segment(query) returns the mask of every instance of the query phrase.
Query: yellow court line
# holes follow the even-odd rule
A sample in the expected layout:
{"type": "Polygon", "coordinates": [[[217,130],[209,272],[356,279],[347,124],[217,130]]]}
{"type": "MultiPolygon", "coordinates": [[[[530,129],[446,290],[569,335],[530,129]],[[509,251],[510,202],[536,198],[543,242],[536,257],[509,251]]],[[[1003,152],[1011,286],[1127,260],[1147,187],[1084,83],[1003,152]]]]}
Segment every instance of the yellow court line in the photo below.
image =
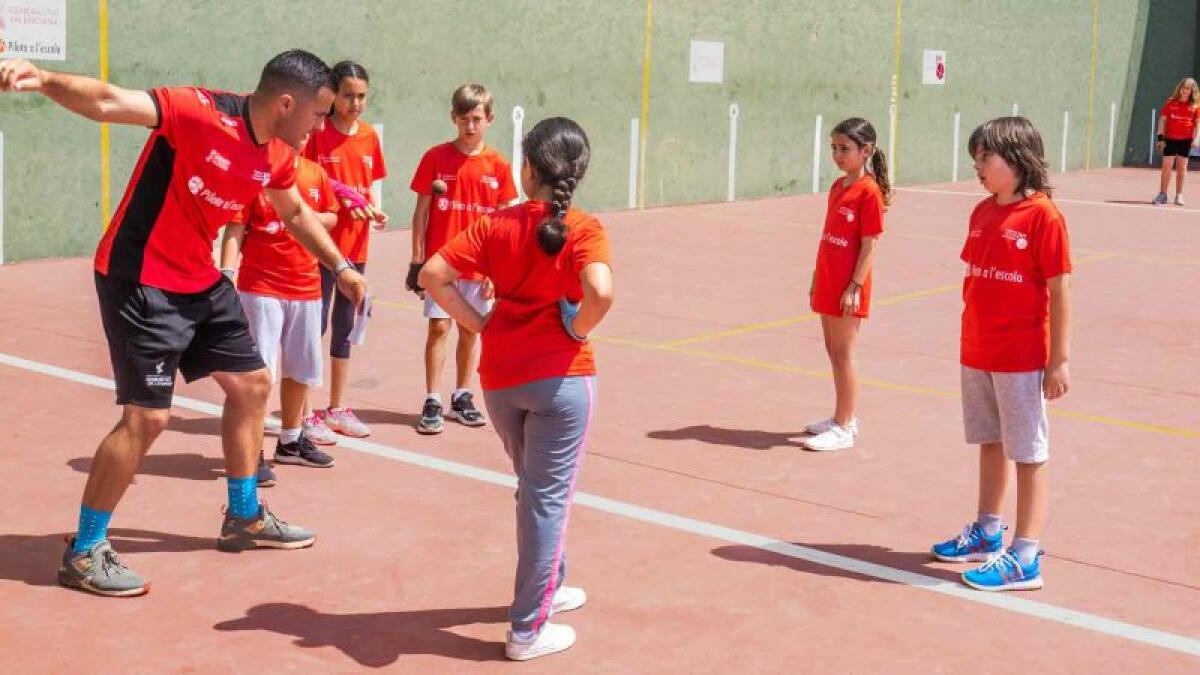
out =
{"type": "Polygon", "coordinates": [[[649,120],[650,73],[652,50],[653,6],[653,0],[647,0],[646,17],[644,36],[644,51],[643,56],[641,101],[639,121],[638,182],[638,191],[637,200],[638,208],[645,208],[646,148],[649,120]]]}
{"type": "MultiPolygon", "coordinates": [[[[107,229],[110,220],[111,208],[110,132],[110,125],[106,123],[101,123],[100,128],[101,150],[100,148],[101,192],[102,229],[107,229]]],[[[101,81],[108,82],[109,74],[108,20],[107,5],[106,0],[99,0],[99,18],[98,22],[99,44],[99,73],[101,81]]]]}
{"type": "Polygon", "coordinates": [[[1085,169],[1091,170],[1091,158],[1094,116],[1094,102],[1096,90],[1096,76],[1098,52],[1098,30],[1099,0],[1092,0],[1092,28],[1088,100],[1088,109],[1085,158],[1085,169]]]}

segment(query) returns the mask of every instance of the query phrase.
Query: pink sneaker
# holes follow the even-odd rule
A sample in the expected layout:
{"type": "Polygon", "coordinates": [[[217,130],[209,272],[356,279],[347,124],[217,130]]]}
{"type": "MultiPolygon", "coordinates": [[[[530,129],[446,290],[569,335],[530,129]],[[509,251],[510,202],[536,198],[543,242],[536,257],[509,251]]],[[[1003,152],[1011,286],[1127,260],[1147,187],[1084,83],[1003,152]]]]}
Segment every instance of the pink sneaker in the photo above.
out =
{"type": "Polygon", "coordinates": [[[337,436],[324,422],[322,418],[318,413],[315,412],[303,421],[303,433],[307,437],[315,444],[328,446],[337,444],[337,436]]]}
{"type": "Polygon", "coordinates": [[[327,427],[333,431],[349,437],[367,437],[370,433],[370,429],[358,419],[350,408],[341,408],[339,409],[328,409],[320,413],[327,427]]]}

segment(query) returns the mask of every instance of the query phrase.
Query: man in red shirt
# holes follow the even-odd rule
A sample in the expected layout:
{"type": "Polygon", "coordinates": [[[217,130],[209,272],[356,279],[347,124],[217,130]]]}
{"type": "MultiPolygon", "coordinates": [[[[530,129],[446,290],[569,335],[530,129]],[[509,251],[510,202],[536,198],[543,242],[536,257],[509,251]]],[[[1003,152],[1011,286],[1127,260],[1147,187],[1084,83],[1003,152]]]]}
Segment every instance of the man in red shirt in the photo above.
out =
{"type": "Polygon", "coordinates": [[[257,502],[256,470],[271,379],[250,334],[234,286],[213,266],[212,244],[220,227],[264,191],[295,238],[338,274],[339,287],[357,301],[366,293],[366,282],[341,255],[296,189],[293,147],[324,121],[334,96],[329,66],[308,52],[293,49],[269,60],[253,93],[246,95],[189,87],[130,90],[87,77],[42,70],[21,58],[0,62],[0,92],[38,92],[68,110],[95,121],[144,126],[152,129],[123,198],[95,253],[95,282],[123,417],[98,447],[84,493],[77,533],[64,552],[58,578],[62,585],[108,596],[145,594],[149,582],[123,565],[105,537],[111,515],[153,441],[167,426],[176,370],[189,381],[211,375],[226,393],[221,432],[230,500],[217,544],[221,550],[236,551],[257,547],[298,548],[313,544],[313,532],[282,522],[257,502]]]}

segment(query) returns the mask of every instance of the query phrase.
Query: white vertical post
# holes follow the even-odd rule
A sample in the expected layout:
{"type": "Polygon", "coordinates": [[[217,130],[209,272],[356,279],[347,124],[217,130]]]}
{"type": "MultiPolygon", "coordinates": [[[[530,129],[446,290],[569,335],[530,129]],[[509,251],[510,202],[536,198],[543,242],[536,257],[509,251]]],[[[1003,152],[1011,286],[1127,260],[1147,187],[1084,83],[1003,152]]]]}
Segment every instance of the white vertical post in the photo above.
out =
{"type": "Polygon", "coordinates": [[[1115,129],[1116,103],[1112,102],[1110,108],[1110,119],[1108,144],[1107,163],[1107,168],[1112,168],[1112,162],[1115,133],[1115,129]]]}
{"type": "Polygon", "coordinates": [[[523,161],[522,141],[523,135],[523,120],[526,113],[520,105],[513,107],[512,114],[513,129],[512,150],[512,165],[513,179],[520,201],[525,199],[521,182],[520,172],[523,161]]]}
{"type": "Polygon", "coordinates": [[[3,133],[0,133],[0,265],[4,265],[4,174],[4,138],[3,133]]]}
{"type": "Polygon", "coordinates": [[[961,111],[956,111],[954,115],[953,134],[952,171],[952,182],[958,182],[959,178],[959,153],[960,137],[961,111]]]}
{"type": "Polygon", "coordinates": [[[1061,157],[1060,172],[1065,172],[1067,168],[1068,130],[1069,132],[1069,111],[1064,111],[1063,116],[1061,151],[1061,157]]]}
{"type": "MultiPolygon", "coordinates": [[[[371,189],[371,194],[374,202],[381,211],[383,210],[382,195],[383,197],[382,180],[377,180],[372,182],[371,189]]],[[[384,125],[381,123],[373,125],[376,132],[382,155],[383,154],[384,134],[384,125]]]]}
{"type": "Polygon", "coordinates": [[[1015,102],[1012,104],[1011,115],[1015,117],[1019,115],[1019,107],[1018,103],[1015,102]]]}
{"type": "Polygon", "coordinates": [[[820,190],[820,156],[822,145],[822,140],[821,136],[822,128],[822,115],[817,115],[815,119],[813,160],[812,169],[812,192],[817,194],[820,190]]]}
{"type": "Polygon", "coordinates": [[[898,74],[893,74],[891,81],[891,93],[889,111],[889,131],[887,160],[889,167],[889,181],[892,186],[898,185],[897,173],[896,140],[898,125],[898,117],[897,113],[899,93],[898,74]]]}
{"type": "Polygon", "coordinates": [[[740,111],[737,103],[732,103],[729,108],[729,138],[728,157],[727,180],[727,201],[734,201],[736,182],[735,177],[738,122],[740,111]]]}
{"type": "Polygon", "coordinates": [[[633,117],[630,122],[630,145],[629,166],[628,189],[628,208],[632,209],[637,206],[637,186],[638,164],[639,132],[639,118],[633,117]]]}
{"type": "Polygon", "coordinates": [[[1156,139],[1157,109],[1152,108],[1151,114],[1149,139],[1148,164],[1153,165],[1156,139]]]}

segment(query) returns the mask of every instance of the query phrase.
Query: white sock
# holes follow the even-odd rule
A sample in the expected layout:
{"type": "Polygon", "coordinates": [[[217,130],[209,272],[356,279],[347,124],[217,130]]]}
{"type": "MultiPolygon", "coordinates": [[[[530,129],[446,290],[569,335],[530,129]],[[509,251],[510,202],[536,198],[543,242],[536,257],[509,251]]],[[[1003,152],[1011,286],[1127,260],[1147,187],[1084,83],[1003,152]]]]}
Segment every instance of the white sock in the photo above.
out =
{"type": "Polygon", "coordinates": [[[443,403],[439,392],[429,392],[426,396],[426,400],[433,400],[440,404],[443,403]]]}
{"type": "Polygon", "coordinates": [[[280,435],[280,442],[283,444],[288,444],[296,442],[299,438],[301,434],[301,428],[296,428],[292,429],[282,429],[280,435]]]}

